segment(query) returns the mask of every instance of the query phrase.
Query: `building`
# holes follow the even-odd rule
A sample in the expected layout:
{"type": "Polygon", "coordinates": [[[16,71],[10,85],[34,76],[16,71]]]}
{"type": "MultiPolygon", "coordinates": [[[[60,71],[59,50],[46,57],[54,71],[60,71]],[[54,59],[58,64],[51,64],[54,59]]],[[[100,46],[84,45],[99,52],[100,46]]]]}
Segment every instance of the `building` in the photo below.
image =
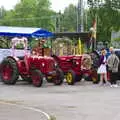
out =
{"type": "Polygon", "coordinates": [[[120,48],[120,31],[116,32],[114,30],[111,34],[111,45],[116,48],[120,48]]]}

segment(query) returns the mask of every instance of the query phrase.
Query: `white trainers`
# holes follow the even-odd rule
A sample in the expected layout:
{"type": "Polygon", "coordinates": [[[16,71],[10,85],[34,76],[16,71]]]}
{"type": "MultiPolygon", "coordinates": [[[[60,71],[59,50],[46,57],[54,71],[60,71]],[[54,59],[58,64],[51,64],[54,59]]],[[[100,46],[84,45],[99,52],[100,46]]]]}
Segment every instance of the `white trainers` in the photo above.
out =
{"type": "Polygon", "coordinates": [[[118,85],[116,84],[112,85],[115,87],[118,87],[118,85]]]}
{"type": "Polygon", "coordinates": [[[113,87],[117,88],[119,86],[117,84],[114,84],[110,86],[113,87]]]}
{"type": "Polygon", "coordinates": [[[113,85],[110,85],[110,87],[113,87],[113,85]]]}

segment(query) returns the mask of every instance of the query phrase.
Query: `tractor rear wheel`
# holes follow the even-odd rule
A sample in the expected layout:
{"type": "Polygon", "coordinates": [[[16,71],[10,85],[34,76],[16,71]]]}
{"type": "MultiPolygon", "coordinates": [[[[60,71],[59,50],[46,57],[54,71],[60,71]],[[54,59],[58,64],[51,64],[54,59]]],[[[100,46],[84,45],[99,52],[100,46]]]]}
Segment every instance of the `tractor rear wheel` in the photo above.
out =
{"type": "Polygon", "coordinates": [[[74,85],[75,83],[76,74],[75,73],[73,70],[69,70],[66,75],[66,81],[68,84],[69,85],[74,85]]]}
{"type": "Polygon", "coordinates": [[[16,61],[11,58],[5,58],[2,62],[1,64],[1,68],[0,72],[1,80],[6,84],[15,84],[19,76],[19,74],[18,69],[16,61]]]}
{"type": "Polygon", "coordinates": [[[53,83],[56,85],[61,85],[62,84],[64,79],[64,75],[63,71],[59,68],[57,68],[56,71],[56,76],[53,80],[53,83]]]}
{"type": "Polygon", "coordinates": [[[38,87],[42,86],[43,80],[43,75],[40,70],[33,70],[31,73],[32,82],[34,86],[38,87]]]}
{"type": "Polygon", "coordinates": [[[100,80],[99,77],[98,73],[97,75],[97,70],[96,69],[92,69],[91,78],[91,79],[94,84],[98,84],[100,80]]]}

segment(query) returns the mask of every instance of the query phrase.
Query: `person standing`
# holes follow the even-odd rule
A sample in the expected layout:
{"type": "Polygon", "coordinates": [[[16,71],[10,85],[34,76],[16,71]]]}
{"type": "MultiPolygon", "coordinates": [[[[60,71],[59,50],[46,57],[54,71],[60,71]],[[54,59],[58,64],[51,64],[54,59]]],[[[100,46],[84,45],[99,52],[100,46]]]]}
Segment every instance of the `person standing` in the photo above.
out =
{"type": "Polygon", "coordinates": [[[105,83],[108,84],[109,84],[108,80],[107,79],[107,70],[106,63],[107,65],[106,51],[104,48],[101,52],[101,56],[99,61],[99,65],[97,73],[100,74],[100,80],[99,84],[101,85],[104,84],[104,80],[105,80],[105,83]]]}
{"type": "Polygon", "coordinates": [[[118,84],[117,86],[116,82],[118,78],[117,74],[118,72],[118,68],[119,62],[120,62],[118,57],[115,53],[113,47],[110,47],[110,50],[111,54],[108,58],[107,61],[108,69],[110,77],[111,87],[118,87],[118,84]]]}

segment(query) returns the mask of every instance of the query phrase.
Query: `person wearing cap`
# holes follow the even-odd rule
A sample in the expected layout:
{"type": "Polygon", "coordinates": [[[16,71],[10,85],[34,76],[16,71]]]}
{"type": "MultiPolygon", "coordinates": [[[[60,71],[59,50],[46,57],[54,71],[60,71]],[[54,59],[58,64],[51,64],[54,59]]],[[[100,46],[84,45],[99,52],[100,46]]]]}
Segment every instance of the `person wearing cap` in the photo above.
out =
{"type": "Polygon", "coordinates": [[[110,77],[111,87],[118,87],[117,83],[116,82],[118,78],[117,79],[118,66],[120,61],[119,60],[118,56],[115,54],[114,49],[115,48],[111,47],[110,48],[111,55],[108,57],[107,61],[108,69],[110,77]]]}

